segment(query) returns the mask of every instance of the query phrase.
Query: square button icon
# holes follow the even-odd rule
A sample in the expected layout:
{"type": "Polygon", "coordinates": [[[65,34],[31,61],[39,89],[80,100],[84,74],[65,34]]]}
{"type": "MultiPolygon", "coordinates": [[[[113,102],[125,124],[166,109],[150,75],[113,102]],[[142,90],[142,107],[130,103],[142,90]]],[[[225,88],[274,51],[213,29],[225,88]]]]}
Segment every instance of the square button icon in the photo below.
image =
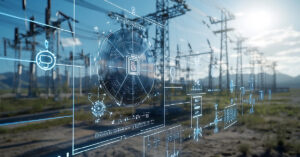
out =
{"type": "Polygon", "coordinates": [[[127,56],[126,65],[127,63],[127,70],[126,70],[128,75],[139,75],[140,73],[140,63],[137,56],[134,56],[130,55],[132,56],[127,56]]]}

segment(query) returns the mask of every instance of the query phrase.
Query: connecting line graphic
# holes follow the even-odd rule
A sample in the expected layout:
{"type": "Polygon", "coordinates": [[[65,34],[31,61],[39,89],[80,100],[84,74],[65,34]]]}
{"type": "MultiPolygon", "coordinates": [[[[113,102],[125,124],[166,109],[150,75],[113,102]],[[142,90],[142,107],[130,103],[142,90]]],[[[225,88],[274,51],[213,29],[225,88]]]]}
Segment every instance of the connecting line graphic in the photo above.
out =
{"type": "Polygon", "coordinates": [[[197,117],[197,124],[195,129],[194,127],[194,141],[195,139],[198,143],[199,137],[199,136],[202,137],[203,136],[202,133],[202,129],[203,128],[199,127],[199,123],[198,118],[200,117],[197,117]]]}
{"type": "MultiPolygon", "coordinates": [[[[37,64],[37,62],[36,61],[28,60],[18,59],[12,58],[8,58],[0,57],[0,60],[12,61],[25,62],[29,63],[33,63],[37,64]]],[[[62,64],[55,64],[59,66],[76,67],[79,68],[84,68],[84,66],[76,65],[62,64]]]]}
{"type": "Polygon", "coordinates": [[[243,115],[244,110],[243,106],[244,102],[243,101],[243,97],[245,94],[245,89],[246,88],[242,87],[240,89],[240,104],[242,108],[242,117],[243,115]]]}
{"type": "Polygon", "coordinates": [[[237,123],[237,106],[238,105],[235,104],[225,107],[224,112],[224,130],[230,127],[236,123],[237,123]]]}
{"type": "Polygon", "coordinates": [[[174,157],[178,157],[181,149],[181,144],[182,140],[181,139],[182,135],[181,134],[182,132],[181,125],[177,125],[167,129],[158,131],[148,135],[144,136],[143,137],[143,157],[149,156],[148,153],[157,156],[174,157]]]}
{"type": "Polygon", "coordinates": [[[177,86],[179,87],[165,87],[165,89],[182,89],[184,87],[181,86],[177,86]]]}
{"type": "Polygon", "coordinates": [[[36,63],[36,61],[25,60],[12,58],[8,58],[0,57],[0,60],[15,61],[25,62],[32,63],[36,63]]]}
{"type": "Polygon", "coordinates": [[[17,19],[22,20],[27,22],[31,22],[36,24],[48,27],[56,29],[63,31],[68,32],[73,34],[74,32],[67,30],[59,28],[54,26],[48,25],[43,23],[28,19],[24,18],[23,18],[9,14],[2,12],[0,12],[0,15],[6,16],[8,17],[17,19]]]}
{"type": "Polygon", "coordinates": [[[250,94],[249,97],[249,103],[251,106],[249,112],[251,114],[255,113],[254,112],[255,98],[252,97],[252,94],[250,94]]]}
{"type": "Polygon", "coordinates": [[[84,68],[84,66],[76,65],[62,64],[55,64],[59,66],[73,67],[80,68],[84,68]]]}
{"type": "Polygon", "coordinates": [[[140,15],[135,14],[135,13],[128,10],[124,8],[123,8],[116,4],[111,2],[112,1],[106,0],[104,0],[105,2],[115,7],[128,13],[139,18],[143,19],[147,21],[155,24],[162,28],[164,28],[164,25],[155,21],[154,20],[139,16],[140,15]]]}
{"type": "Polygon", "coordinates": [[[33,120],[23,121],[8,123],[6,123],[0,124],[0,126],[14,125],[19,124],[29,123],[42,121],[51,120],[65,118],[69,118],[74,116],[70,115],[67,115],[69,116],[62,116],[58,117],[46,118],[33,120]]]}
{"type": "Polygon", "coordinates": [[[186,102],[181,102],[169,104],[165,105],[165,107],[173,106],[176,105],[189,104],[191,102],[188,101],[186,102]]]}
{"type": "Polygon", "coordinates": [[[213,125],[215,126],[214,131],[214,133],[218,133],[219,131],[218,127],[218,123],[222,121],[224,119],[222,118],[219,119],[218,116],[218,109],[217,111],[218,107],[218,104],[215,104],[215,120],[212,122],[204,126],[203,129],[206,128],[207,128],[213,125]]]}

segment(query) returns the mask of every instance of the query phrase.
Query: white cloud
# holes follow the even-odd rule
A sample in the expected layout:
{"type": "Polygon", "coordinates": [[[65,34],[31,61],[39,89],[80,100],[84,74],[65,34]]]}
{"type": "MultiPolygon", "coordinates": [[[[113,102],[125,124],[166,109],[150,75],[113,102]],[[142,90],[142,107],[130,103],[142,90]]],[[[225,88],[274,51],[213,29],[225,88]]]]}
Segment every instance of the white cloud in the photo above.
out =
{"type": "MultiPolygon", "coordinates": [[[[271,56],[267,58],[271,60],[277,61],[281,64],[287,65],[288,64],[295,64],[299,65],[300,63],[300,56],[271,56]]],[[[295,68],[295,66],[290,66],[290,68],[295,70],[299,73],[298,69],[295,68]]]]}
{"type": "MultiPolygon", "coordinates": [[[[295,53],[296,53],[300,54],[300,47],[298,48],[294,48],[281,51],[276,54],[279,55],[284,55],[282,56],[287,55],[291,55],[295,53]]],[[[291,57],[293,57],[292,55],[291,57]]]]}
{"type": "Polygon", "coordinates": [[[287,28],[269,30],[265,32],[255,36],[248,38],[248,42],[249,46],[253,46],[258,47],[259,51],[264,53],[264,55],[268,61],[264,63],[269,64],[274,61],[278,62],[277,71],[279,72],[287,74],[292,76],[296,76],[300,75],[300,71],[296,68],[300,65],[300,31],[297,30],[292,27],[285,27],[287,28]]]}
{"type": "Polygon", "coordinates": [[[248,43],[253,46],[262,47],[266,47],[275,44],[286,42],[288,40],[291,42],[297,42],[293,40],[299,40],[300,34],[300,32],[295,30],[291,27],[286,27],[288,28],[270,30],[258,35],[253,37],[249,39],[248,43]],[[293,41],[290,41],[291,40],[293,41]]]}
{"type": "Polygon", "coordinates": [[[299,45],[300,47],[300,41],[288,41],[284,43],[284,45],[289,46],[294,46],[299,45]]]}
{"type": "Polygon", "coordinates": [[[77,38],[72,39],[74,38],[62,38],[61,41],[63,47],[69,47],[82,45],[81,41],[77,38]]]}

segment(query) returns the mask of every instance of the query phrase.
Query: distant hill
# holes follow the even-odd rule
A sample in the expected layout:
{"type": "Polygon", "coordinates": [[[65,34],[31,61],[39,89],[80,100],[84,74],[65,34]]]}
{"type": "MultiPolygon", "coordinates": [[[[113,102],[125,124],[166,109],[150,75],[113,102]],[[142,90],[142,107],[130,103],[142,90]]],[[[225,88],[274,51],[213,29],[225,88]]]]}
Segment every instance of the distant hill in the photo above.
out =
{"type": "Polygon", "coordinates": [[[300,88],[300,75],[296,77],[292,77],[288,75],[283,74],[279,74],[277,78],[277,86],[280,87],[285,87],[296,88],[300,88]]]}
{"type": "MultiPolygon", "coordinates": [[[[282,73],[278,73],[277,76],[277,87],[279,87],[300,88],[300,75],[296,77],[293,77],[282,73]]],[[[5,72],[7,73],[1,73],[0,76],[0,89],[6,89],[11,88],[13,87],[14,77],[14,73],[10,72],[5,72]]],[[[29,77],[28,72],[29,71],[23,71],[22,75],[21,76],[22,88],[28,88],[29,77]]],[[[45,76],[41,76],[37,78],[38,82],[38,86],[43,88],[46,87],[46,80],[45,76]]],[[[267,87],[271,87],[273,80],[272,75],[268,74],[265,75],[266,79],[266,85],[267,87]]],[[[249,74],[244,74],[243,76],[244,82],[245,87],[248,83],[250,76],[249,74]]],[[[208,78],[206,77],[200,80],[203,82],[201,83],[207,86],[208,82],[208,78]]],[[[75,88],[79,87],[79,77],[75,78],[75,88]]],[[[213,78],[213,83],[215,86],[218,85],[218,78],[213,78]]],[[[224,74],[223,79],[223,85],[225,88],[226,84],[226,77],[224,74]]],[[[97,82],[97,78],[95,74],[93,77],[92,75],[93,82],[97,82]]],[[[62,75],[60,80],[64,81],[66,80],[66,76],[62,75]]],[[[230,75],[230,78],[235,81],[235,75],[230,75]]],[[[82,85],[84,88],[85,82],[84,84],[85,80],[84,78],[82,81],[82,85]]],[[[255,75],[256,79],[259,77],[259,74],[255,75]]]]}
{"type": "MultiPolygon", "coordinates": [[[[10,72],[6,72],[8,73],[1,73],[0,76],[0,89],[6,89],[13,88],[14,84],[14,78],[15,80],[14,73],[10,72]]],[[[29,72],[27,71],[23,71],[21,77],[20,76],[21,84],[21,88],[28,88],[29,82],[29,72]]],[[[45,88],[46,86],[46,79],[45,75],[41,76],[38,76],[37,79],[38,87],[45,88]]],[[[75,80],[75,86],[76,88],[79,87],[79,82],[80,82],[78,77],[76,77],[75,80]]],[[[61,75],[61,80],[64,82],[66,82],[66,78],[65,75],[61,75]]],[[[95,76],[92,77],[93,82],[97,82],[97,77],[95,76]]],[[[85,84],[85,80],[83,77],[82,81],[82,85],[84,88],[85,84]]],[[[70,84],[72,84],[72,77],[70,77],[70,84]]],[[[51,77],[51,76],[52,75],[48,76],[51,77]]],[[[51,83],[51,81],[49,82],[51,83]]],[[[51,84],[49,85],[51,86],[51,84]]]]}
{"type": "MultiPolygon", "coordinates": [[[[294,77],[281,73],[277,73],[276,77],[277,81],[277,87],[283,87],[296,88],[300,88],[300,75],[296,77],[294,77]]],[[[271,87],[273,82],[273,75],[267,74],[265,75],[266,85],[267,87],[271,87]]],[[[244,85],[246,86],[248,83],[250,79],[250,74],[244,74],[243,77],[244,85]]],[[[208,84],[208,77],[204,77],[206,78],[201,79],[203,84],[206,85],[208,84]]],[[[226,84],[226,75],[224,75],[222,79],[223,85],[225,88],[226,84]]],[[[220,78],[216,77],[218,78],[213,78],[213,83],[214,85],[218,85],[218,79],[220,78]]],[[[231,79],[235,82],[236,75],[230,75],[230,79],[231,79]]],[[[256,80],[261,76],[258,74],[255,75],[256,80]]]]}

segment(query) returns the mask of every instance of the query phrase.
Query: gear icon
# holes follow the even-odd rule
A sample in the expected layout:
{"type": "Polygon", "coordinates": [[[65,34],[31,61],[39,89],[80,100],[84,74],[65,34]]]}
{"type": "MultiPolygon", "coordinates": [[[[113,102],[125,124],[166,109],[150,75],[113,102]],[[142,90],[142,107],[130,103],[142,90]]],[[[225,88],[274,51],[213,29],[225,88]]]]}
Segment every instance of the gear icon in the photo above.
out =
{"type": "MultiPolygon", "coordinates": [[[[105,112],[109,112],[106,110],[106,105],[104,103],[105,94],[102,100],[99,100],[93,101],[91,97],[92,97],[92,94],[90,93],[89,92],[88,99],[92,104],[91,111],[93,115],[96,119],[95,118],[95,123],[99,123],[101,118],[105,113],[105,112]]],[[[110,111],[109,114],[112,115],[112,114],[110,111]]]]}
{"type": "Polygon", "coordinates": [[[104,114],[106,110],[106,106],[104,105],[103,101],[101,101],[97,100],[96,102],[92,103],[92,105],[91,109],[92,113],[96,118],[95,122],[97,123],[101,120],[100,119],[104,114]]]}

